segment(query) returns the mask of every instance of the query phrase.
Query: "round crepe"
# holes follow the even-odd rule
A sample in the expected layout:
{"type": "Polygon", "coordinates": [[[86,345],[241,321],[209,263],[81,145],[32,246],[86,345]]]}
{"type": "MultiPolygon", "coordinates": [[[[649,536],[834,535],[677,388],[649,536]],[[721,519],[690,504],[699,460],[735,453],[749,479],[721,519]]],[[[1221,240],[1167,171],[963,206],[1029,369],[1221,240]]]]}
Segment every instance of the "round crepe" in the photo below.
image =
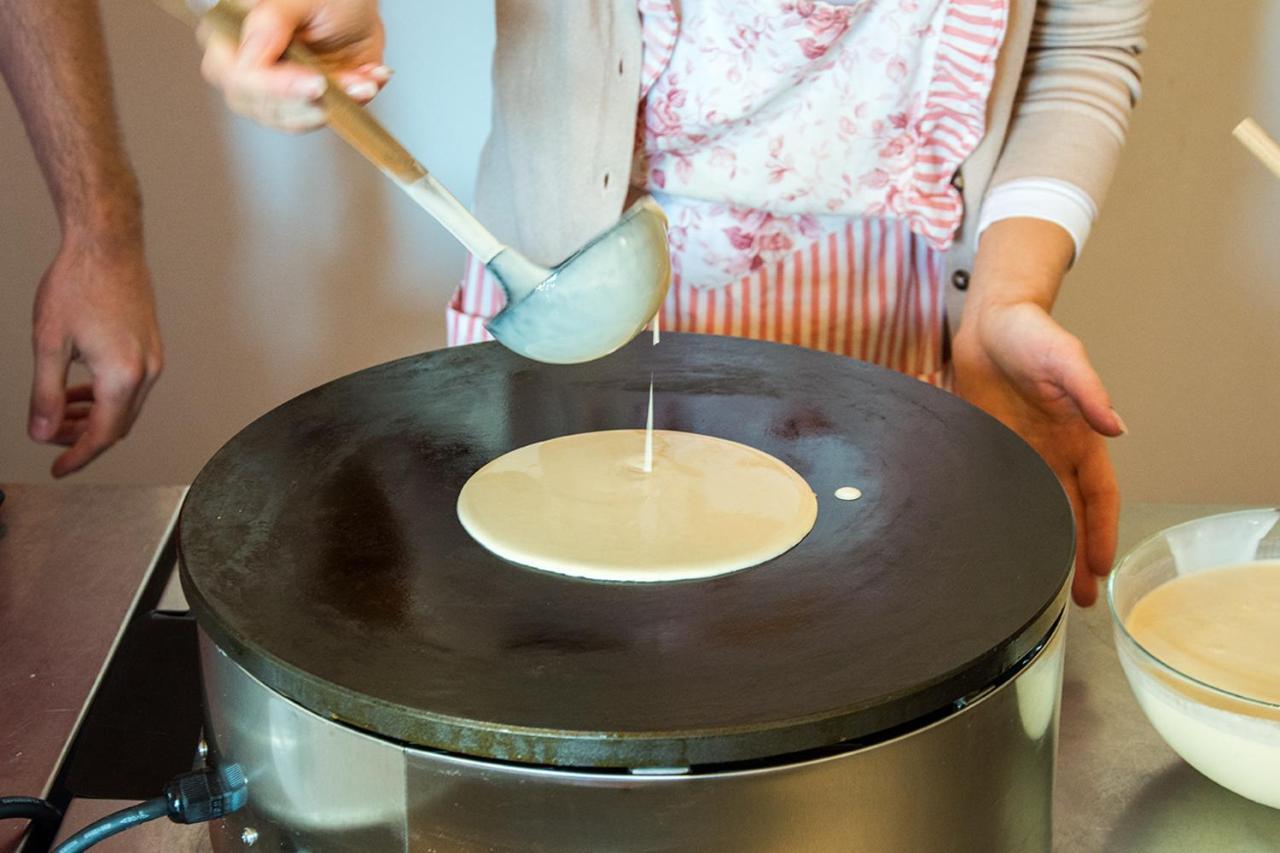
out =
{"type": "Polygon", "coordinates": [[[569,435],[518,448],[488,463],[468,480],[458,498],[458,515],[465,529],[488,550],[509,561],[544,571],[608,581],[651,582],[706,578],[755,566],[788,551],[811,531],[817,516],[817,499],[803,478],[775,457],[740,443],[694,433],[654,430],[652,472],[644,471],[645,430],[614,430],[569,435]]]}

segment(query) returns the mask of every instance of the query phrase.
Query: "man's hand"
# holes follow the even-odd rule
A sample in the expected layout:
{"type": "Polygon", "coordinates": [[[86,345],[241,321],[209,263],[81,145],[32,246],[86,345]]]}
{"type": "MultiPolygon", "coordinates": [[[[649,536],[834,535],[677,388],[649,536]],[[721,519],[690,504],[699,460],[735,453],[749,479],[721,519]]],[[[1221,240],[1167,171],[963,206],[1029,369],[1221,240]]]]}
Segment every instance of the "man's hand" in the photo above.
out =
{"type": "Polygon", "coordinates": [[[1098,579],[1109,573],[1116,549],[1119,495],[1104,436],[1118,436],[1126,431],[1080,341],[1055,322],[1048,313],[1072,251],[1069,238],[1058,226],[1038,220],[1016,219],[994,223],[984,236],[974,272],[974,289],[952,349],[956,393],[996,417],[1026,440],[1054,470],[1071,501],[1077,524],[1077,558],[1072,590],[1075,601],[1085,607],[1096,601],[1098,579]]]}
{"type": "Polygon", "coordinates": [[[95,0],[5,0],[0,3],[0,72],[11,90],[54,201],[62,234],[61,248],[37,290],[34,314],[35,367],[28,426],[32,438],[70,447],[54,463],[53,474],[60,477],[82,467],[127,433],[160,369],[161,351],[149,276],[143,255],[141,204],[137,181],[128,162],[117,125],[98,7],[95,0]],[[69,362],[83,361],[92,375],[92,384],[66,389],[69,362]]]}
{"type": "Polygon", "coordinates": [[[43,278],[36,295],[33,331],[35,366],[29,417],[29,433],[34,440],[69,447],[53,463],[52,473],[57,478],[80,469],[127,434],[162,367],[162,353],[149,274],[139,240],[103,239],[68,231],[57,256],[43,278]],[[92,378],[91,384],[67,388],[67,373],[71,361],[84,362],[92,378]]]}
{"type": "Polygon", "coordinates": [[[349,96],[362,103],[372,100],[392,74],[383,64],[385,36],[376,0],[258,0],[247,14],[238,44],[204,25],[198,33],[205,50],[201,71],[207,80],[222,91],[230,108],[265,125],[296,133],[322,126],[327,118],[317,102],[327,86],[323,76],[315,71],[281,59],[293,39],[307,46],[349,96]]]}

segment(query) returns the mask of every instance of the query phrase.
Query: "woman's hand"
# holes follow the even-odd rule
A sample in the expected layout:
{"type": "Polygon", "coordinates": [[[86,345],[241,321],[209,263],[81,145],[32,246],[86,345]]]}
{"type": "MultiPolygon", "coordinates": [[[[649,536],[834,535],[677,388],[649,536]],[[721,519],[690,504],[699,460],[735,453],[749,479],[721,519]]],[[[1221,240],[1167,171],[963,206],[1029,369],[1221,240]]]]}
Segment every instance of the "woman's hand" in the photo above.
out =
{"type": "Polygon", "coordinates": [[[1073,250],[1069,235],[1055,224],[1033,219],[1012,219],[994,223],[984,235],[973,275],[973,289],[952,351],[956,394],[990,413],[1019,434],[1042,456],[1059,478],[1071,502],[1077,522],[1077,555],[1072,597],[1085,607],[1096,601],[1098,580],[1110,571],[1116,547],[1119,495],[1104,436],[1118,436],[1126,431],[1081,343],[1053,320],[1048,313],[1073,250]]]}
{"type": "Polygon", "coordinates": [[[325,78],[315,71],[281,59],[291,41],[297,39],[315,54],[329,74],[353,98],[362,103],[372,100],[392,74],[383,64],[385,37],[376,0],[260,0],[252,5],[244,23],[238,44],[202,25],[199,35],[205,50],[201,71],[207,80],[222,91],[230,108],[265,125],[294,133],[322,126],[327,118],[318,102],[326,87],[325,78]]]}

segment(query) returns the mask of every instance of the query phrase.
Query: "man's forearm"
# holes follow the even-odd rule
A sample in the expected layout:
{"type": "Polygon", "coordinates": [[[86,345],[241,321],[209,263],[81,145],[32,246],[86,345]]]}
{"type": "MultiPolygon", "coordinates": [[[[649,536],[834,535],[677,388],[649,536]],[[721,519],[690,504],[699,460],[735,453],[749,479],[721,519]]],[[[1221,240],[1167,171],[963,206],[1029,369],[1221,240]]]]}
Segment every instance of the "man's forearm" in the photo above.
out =
{"type": "Polygon", "coordinates": [[[97,0],[0,0],[0,67],[19,110],[53,198],[64,233],[92,235],[95,239],[138,240],[141,236],[140,200],[136,181],[123,148],[116,117],[97,0]]]}

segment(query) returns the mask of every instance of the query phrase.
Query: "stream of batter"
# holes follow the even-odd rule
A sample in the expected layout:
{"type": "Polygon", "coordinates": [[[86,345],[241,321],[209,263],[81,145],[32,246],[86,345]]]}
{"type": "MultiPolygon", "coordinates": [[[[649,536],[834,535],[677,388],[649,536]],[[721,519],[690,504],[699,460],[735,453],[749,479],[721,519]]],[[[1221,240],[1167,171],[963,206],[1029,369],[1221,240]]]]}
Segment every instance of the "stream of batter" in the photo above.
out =
{"type": "MultiPolygon", "coordinates": [[[[643,469],[646,473],[652,472],[653,458],[654,395],[654,375],[651,370],[648,399],[648,408],[646,422],[645,445],[645,451],[643,469]]],[[[653,346],[657,346],[660,342],[660,311],[652,319],[653,346]]]]}

